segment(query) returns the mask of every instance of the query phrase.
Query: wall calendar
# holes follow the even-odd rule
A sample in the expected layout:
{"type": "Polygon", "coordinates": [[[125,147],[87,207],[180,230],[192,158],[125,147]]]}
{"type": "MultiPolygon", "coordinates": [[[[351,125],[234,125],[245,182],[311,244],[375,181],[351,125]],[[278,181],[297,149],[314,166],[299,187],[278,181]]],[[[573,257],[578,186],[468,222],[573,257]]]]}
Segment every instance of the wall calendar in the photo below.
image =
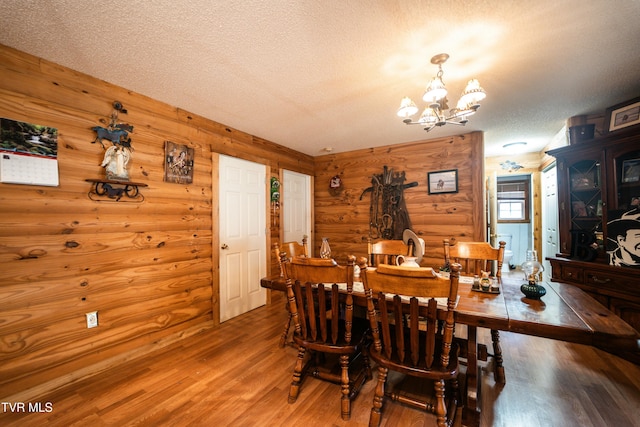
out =
{"type": "Polygon", "coordinates": [[[0,118],[0,182],[19,184],[54,186],[59,186],[57,154],[57,138],[58,132],[56,128],[0,118]]]}

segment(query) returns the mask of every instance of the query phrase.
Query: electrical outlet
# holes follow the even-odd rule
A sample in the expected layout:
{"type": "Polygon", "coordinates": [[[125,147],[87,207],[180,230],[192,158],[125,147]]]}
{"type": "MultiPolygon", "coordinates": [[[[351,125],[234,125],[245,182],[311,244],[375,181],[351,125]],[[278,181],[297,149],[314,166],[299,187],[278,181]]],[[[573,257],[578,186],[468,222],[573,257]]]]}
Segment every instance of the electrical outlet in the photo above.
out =
{"type": "Polygon", "coordinates": [[[97,311],[93,311],[93,312],[86,313],[87,328],[93,328],[98,326],[98,315],[97,311]]]}

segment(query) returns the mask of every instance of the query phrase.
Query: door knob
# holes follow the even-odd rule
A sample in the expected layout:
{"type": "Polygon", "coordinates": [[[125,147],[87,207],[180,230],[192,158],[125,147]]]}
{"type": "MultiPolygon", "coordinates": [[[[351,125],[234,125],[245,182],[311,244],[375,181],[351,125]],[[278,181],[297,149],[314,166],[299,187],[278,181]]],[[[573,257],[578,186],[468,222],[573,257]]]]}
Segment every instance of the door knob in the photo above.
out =
{"type": "Polygon", "coordinates": [[[221,248],[221,249],[225,250],[228,249],[228,245],[226,243],[222,245],[221,248]]]}

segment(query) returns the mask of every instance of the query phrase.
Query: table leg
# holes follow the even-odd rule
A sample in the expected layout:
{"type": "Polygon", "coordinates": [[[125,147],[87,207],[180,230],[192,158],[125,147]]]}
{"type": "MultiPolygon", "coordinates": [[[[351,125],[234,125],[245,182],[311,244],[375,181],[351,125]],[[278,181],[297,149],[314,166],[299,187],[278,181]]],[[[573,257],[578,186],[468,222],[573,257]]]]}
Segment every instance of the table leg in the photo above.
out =
{"type": "Polygon", "coordinates": [[[463,415],[463,424],[466,426],[479,426],[480,414],[480,387],[478,366],[477,343],[477,328],[474,326],[468,326],[467,353],[466,391],[466,400],[463,415]]]}
{"type": "Polygon", "coordinates": [[[494,372],[496,382],[503,384],[506,382],[505,371],[503,365],[503,360],[499,337],[499,331],[491,329],[491,333],[494,353],[495,373],[494,372]]]}

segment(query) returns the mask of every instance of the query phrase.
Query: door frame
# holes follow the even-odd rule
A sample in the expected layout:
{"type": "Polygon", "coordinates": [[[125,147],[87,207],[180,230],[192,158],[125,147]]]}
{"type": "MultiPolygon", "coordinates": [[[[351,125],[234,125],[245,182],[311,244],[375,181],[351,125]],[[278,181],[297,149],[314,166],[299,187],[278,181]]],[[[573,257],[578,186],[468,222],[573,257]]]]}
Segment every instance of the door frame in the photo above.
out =
{"type": "Polygon", "coordinates": [[[542,209],[541,222],[542,223],[541,230],[542,235],[541,238],[542,251],[540,257],[544,267],[543,273],[545,280],[550,280],[551,276],[551,263],[545,259],[548,257],[555,257],[559,251],[559,225],[558,204],[557,167],[555,161],[552,164],[542,170],[541,177],[541,193],[546,195],[547,181],[555,182],[555,197],[553,206],[549,206],[547,197],[542,197],[541,202],[542,209]],[[555,225],[555,234],[554,239],[556,247],[555,253],[547,253],[547,244],[550,234],[548,231],[549,217],[551,212],[553,213],[555,225]],[[549,173],[554,170],[554,180],[550,180],[549,173]]]}
{"type": "Polygon", "coordinates": [[[309,175],[287,169],[281,169],[282,183],[281,193],[282,199],[282,205],[280,210],[282,215],[281,220],[280,235],[279,237],[281,241],[289,241],[287,237],[284,234],[286,226],[285,221],[286,217],[284,211],[287,205],[287,187],[285,184],[285,176],[287,173],[305,178],[306,194],[305,206],[306,216],[306,231],[309,253],[310,257],[314,255],[313,246],[313,202],[313,177],[309,175]]]}
{"type": "Polygon", "coordinates": [[[211,255],[212,259],[212,293],[211,297],[212,301],[212,320],[214,325],[220,325],[220,242],[219,231],[220,227],[219,202],[220,198],[219,183],[219,172],[220,154],[213,151],[212,156],[212,174],[211,172],[212,186],[211,190],[212,196],[212,200],[215,204],[215,208],[212,208],[212,237],[212,251],[211,255]]]}

